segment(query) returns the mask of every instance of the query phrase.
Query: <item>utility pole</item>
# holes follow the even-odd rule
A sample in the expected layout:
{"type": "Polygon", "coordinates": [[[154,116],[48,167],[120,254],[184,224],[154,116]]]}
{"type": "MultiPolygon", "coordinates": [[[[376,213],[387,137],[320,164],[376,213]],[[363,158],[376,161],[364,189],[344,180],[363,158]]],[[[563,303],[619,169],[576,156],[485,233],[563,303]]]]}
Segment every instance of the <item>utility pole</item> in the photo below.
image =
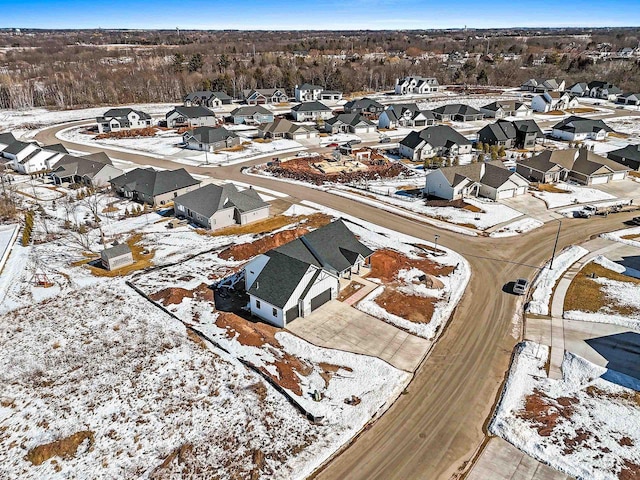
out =
{"type": "Polygon", "coordinates": [[[439,237],[438,233],[437,235],[436,233],[434,236],[434,256],[437,252],[437,245],[439,237]]]}
{"type": "Polygon", "coordinates": [[[556,219],[558,222],[558,229],[556,235],[552,256],[550,263],[550,270],[553,270],[553,264],[556,252],[559,239],[560,231],[561,231],[562,221],[558,219],[556,219]]]}

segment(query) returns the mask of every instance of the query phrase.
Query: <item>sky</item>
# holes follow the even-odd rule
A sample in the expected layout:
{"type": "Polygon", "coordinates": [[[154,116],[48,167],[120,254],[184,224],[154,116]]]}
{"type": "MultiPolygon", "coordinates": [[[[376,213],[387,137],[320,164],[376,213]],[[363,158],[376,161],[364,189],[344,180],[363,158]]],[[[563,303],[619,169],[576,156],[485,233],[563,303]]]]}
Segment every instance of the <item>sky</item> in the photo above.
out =
{"type": "Polygon", "coordinates": [[[478,1],[468,0],[321,0],[317,1],[293,0],[88,0],[0,0],[0,28],[71,28],[192,29],[323,30],[364,29],[377,30],[394,29],[469,28],[594,26],[640,26],[640,11],[638,0],[584,0],[578,3],[559,0],[537,0],[533,1],[511,0],[478,1]]]}

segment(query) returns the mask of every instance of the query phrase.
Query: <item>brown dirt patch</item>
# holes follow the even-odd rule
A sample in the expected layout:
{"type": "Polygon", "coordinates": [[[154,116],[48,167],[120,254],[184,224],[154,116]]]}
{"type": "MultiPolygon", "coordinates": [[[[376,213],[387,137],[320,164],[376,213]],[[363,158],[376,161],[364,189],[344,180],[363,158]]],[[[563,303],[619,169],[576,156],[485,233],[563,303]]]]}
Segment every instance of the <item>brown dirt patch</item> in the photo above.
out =
{"type": "Polygon", "coordinates": [[[349,367],[340,366],[322,362],[317,365],[321,368],[320,375],[323,379],[325,383],[325,388],[328,388],[331,378],[341,369],[342,369],[348,372],[354,371],[349,367]]]}
{"type": "Polygon", "coordinates": [[[620,238],[630,240],[635,240],[640,238],[640,234],[628,234],[630,235],[625,235],[620,238]]]}
{"type": "Polygon", "coordinates": [[[281,215],[269,218],[265,220],[244,225],[231,226],[211,232],[211,236],[223,236],[267,233],[279,229],[288,225],[303,224],[307,228],[317,228],[326,225],[332,221],[332,217],[321,213],[309,215],[289,216],[281,215]]]}
{"type": "Polygon", "coordinates": [[[80,431],[68,437],[46,444],[40,445],[29,450],[26,456],[26,460],[30,461],[35,466],[40,465],[53,457],[71,458],[76,454],[78,447],[88,438],[90,447],[94,442],[94,433],[91,431],[80,431]]]}
{"type": "Polygon", "coordinates": [[[100,134],[95,137],[95,140],[108,139],[122,139],[127,138],[150,137],[154,137],[158,129],[155,127],[150,127],[146,128],[142,128],[129,130],[124,130],[115,132],[111,132],[100,134]]]}
{"type": "Polygon", "coordinates": [[[437,299],[433,298],[426,298],[403,294],[394,289],[385,288],[381,295],[376,297],[374,301],[387,312],[415,323],[429,323],[432,317],[437,299]]]}
{"type": "Polygon", "coordinates": [[[452,201],[435,199],[425,201],[425,205],[432,207],[449,207],[453,208],[464,209],[476,213],[483,213],[484,211],[480,208],[474,205],[468,203],[461,199],[453,200],[452,201]]]}
{"type": "Polygon", "coordinates": [[[629,176],[636,177],[636,178],[640,178],[640,172],[634,171],[630,171],[629,174],[629,176]]]}
{"type": "Polygon", "coordinates": [[[572,114],[587,113],[592,113],[597,111],[596,109],[588,107],[579,107],[577,108],[571,108],[570,111],[572,114]]]}
{"type": "Polygon", "coordinates": [[[537,190],[551,193],[562,193],[566,194],[571,193],[567,190],[564,190],[559,188],[552,184],[548,184],[539,183],[534,186],[537,190]]]}
{"type": "Polygon", "coordinates": [[[143,236],[138,233],[126,240],[127,245],[129,246],[132,252],[134,263],[130,265],[114,270],[109,271],[99,266],[88,265],[93,275],[104,277],[113,277],[124,276],[132,272],[145,269],[151,266],[153,262],[152,261],[155,255],[155,250],[147,250],[141,243],[143,236]]]}
{"type": "Polygon", "coordinates": [[[401,253],[388,249],[379,249],[371,257],[371,268],[370,277],[377,278],[385,282],[391,282],[395,280],[400,270],[407,270],[412,268],[416,268],[427,274],[437,276],[446,276],[453,272],[453,267],[449,266],[444,266],[427,259],[411,259],[401,253]]]}
{"type": "Polygon", "coordinates": [[[634,463],[630,461],[625,459],[623,462],[623,466],[618,476],[619,480],[636,480],[640,478],[640,465],[634,463]]]}
{"type": "Polygon", "coordinates": [[[624,446],[632,447],[634,446],[634,442],[633,441],[630,437],[626,436],[624,436],[618,440],[619,445],[624,446]]]}
{"type": "Polygon", "coordinates": [[[165,474],[161,471],[168,469],[172,462],[177,459],[179,464],[185,464],[192,455],[193,446],[189,443],[185,443],[171,452],[165,459],[151,474],[150,478],[155,479],[164,478],[165,474]]]}
{"type": "Polygon", "coordinates": [[[194,289],[190,290],[179,287],[171,287],[160,290],[149,295],[152,300],[159,302],[166,306],[171,305],[177,305],[181,304],[184,298],[193,298],[199,301],[213,301],[213,292],[206,283],[202,283],[194,289]]]}
{"type": "Polygon", "coordinates": [[[540,436],[550,436],[562,418],[566,419],[570,419],[574,411],[572,405],[577,402],[577,399],[572,398],[560,403],[560,399],[554,400],[538,389],[535,389],[534,392],[526,397],[524,410],[516,413],[517,417],[529,422],[536,428],[540,436]]]}
{"type": "Polygon", "coordinates": [[[338,298],[339,301],[343,301],[351,297],[355,293],[359,290],[365,286],[359,282],[351,281],[346,287],[342,289],[338,298]]]}
{"type": "Polygon", "coordinates": [[[231,313],[221,312],[216,322],[218,326],[227,330],[227,336],[246,346],[263,347],[267,346],[274,347],[269,349],[276,357],[281,357],[272,364],[276,367],[277,375],[272,374],[264,368],[260,367],[261,371],[279,385],[299,396],[302,394],[298,375],[307,376],[312,372],[312,366],[305,362],[285,352],[275,336],[281,329],[262,323],[255,323],[251,322],[231,313]]]}
{"type": "Polygon", "coordinates": [[[263,237],[253,242],[236,245],[231,246],[220,253],[220,258],[227,260],[232,259],[239,261],[246,260],[280,246],[298,238],[303,235],[309,233],[309,229],[302,227],[282,231],[269,236],[263,237]]]}
{"type": "Polygon", "coordinates": [[[573,453],[577,447],[581,446],[586,441],[592,437],[592,433],[580,428],[575,431],[575,436],[571,437],[567,437],[563,438],[563,442],[565,446],[562,452],[566,455],[573,453]]]}
{"type": "Polygon", "coordinates": [[[605,306],[613,313],[625,316],[631,315],[639,312],[631,306],[617,305],[609,300],[602,289],[603,285],[598,284],[595,280],[588,276],[594,274],[598,277],[608,278],[612,280],[637,284],[640,288],[640,279],[636,279],[607,269],[595,263],[591,262],[586,265],[576,276],[568,289],[564,304],[564,311],[575,310],[587,312],[598,312],[605,306]]]}
{"type": "Polygon", "coordinates": [[[587,394],[593,398],[606,398],[615,401],[621,401],[626,403],[634,407],[640,407],[640,392],[634,391],[623,392],[615,394],[610,393],[600,389],[594,386],[590,385],[585,390],[587,394]]]}

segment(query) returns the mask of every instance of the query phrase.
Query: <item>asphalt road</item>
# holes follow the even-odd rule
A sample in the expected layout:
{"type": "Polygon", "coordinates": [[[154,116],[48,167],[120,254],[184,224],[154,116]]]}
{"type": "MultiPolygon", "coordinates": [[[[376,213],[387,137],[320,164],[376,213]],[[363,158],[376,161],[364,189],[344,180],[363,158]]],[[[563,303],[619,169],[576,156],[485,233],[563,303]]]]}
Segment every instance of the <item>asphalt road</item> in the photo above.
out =
{"type": "MultiPolygon", "coordinates": [[[[351,214],[367,221],[430,241],[438,234],[440,243],[464,255],[471,265],[472,275],[465,294],[432,352],[418,369],[406,395],[402,395],[386,413],[315,476],[319,479],[393,480],[455,478],[463,471],[485,439],[485,428],[509,364],[511,352],[517,340],[513,335],[513,319],[518,307],[518,298],[502,291],[503,284],[520,277],[532,279],[538,268],[550,258],[558,224],[554,221],[522,236],[499,239],[469,237],[446,231],[347,199],[309,188],[260,177],[246,177],[240,171],[240,165],[207,169],[192,167],[139,154],[129,154],[102,147],[93,148],[62,141],[67,148],[86,151],[104,151],[115,157],[138,163],[166,168],[185,168],[193,173],[204,174],[220,179],[241,181],[290,194],[292,202],[308,200],[351,214]]],[[[623,221],[635,216],[631,213],[600,218],[563,220],[559,248],[584,241],[594,235],[624,227],[623,221]]],[[[54,132],[65,127],[53,127],[38,134],[36,138],[45,144],[58,143],[54,132]]]]}

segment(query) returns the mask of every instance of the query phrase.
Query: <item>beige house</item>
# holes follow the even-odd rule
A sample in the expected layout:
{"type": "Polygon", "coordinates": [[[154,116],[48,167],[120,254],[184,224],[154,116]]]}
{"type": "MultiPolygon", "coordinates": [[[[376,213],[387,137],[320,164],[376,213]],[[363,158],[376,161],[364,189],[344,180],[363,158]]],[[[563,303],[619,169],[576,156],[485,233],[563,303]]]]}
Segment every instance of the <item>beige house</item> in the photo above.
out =
{"type": "Polygon", "coordinates": [[[184,168],[176,170],[157,171],[152,168],[137,168],[108,181],[113,189],[120,195],[138,202],[156,206],[163,205],[173,200],[180,195],[196,189],[200,182],[192,177],[184,168]]]}

